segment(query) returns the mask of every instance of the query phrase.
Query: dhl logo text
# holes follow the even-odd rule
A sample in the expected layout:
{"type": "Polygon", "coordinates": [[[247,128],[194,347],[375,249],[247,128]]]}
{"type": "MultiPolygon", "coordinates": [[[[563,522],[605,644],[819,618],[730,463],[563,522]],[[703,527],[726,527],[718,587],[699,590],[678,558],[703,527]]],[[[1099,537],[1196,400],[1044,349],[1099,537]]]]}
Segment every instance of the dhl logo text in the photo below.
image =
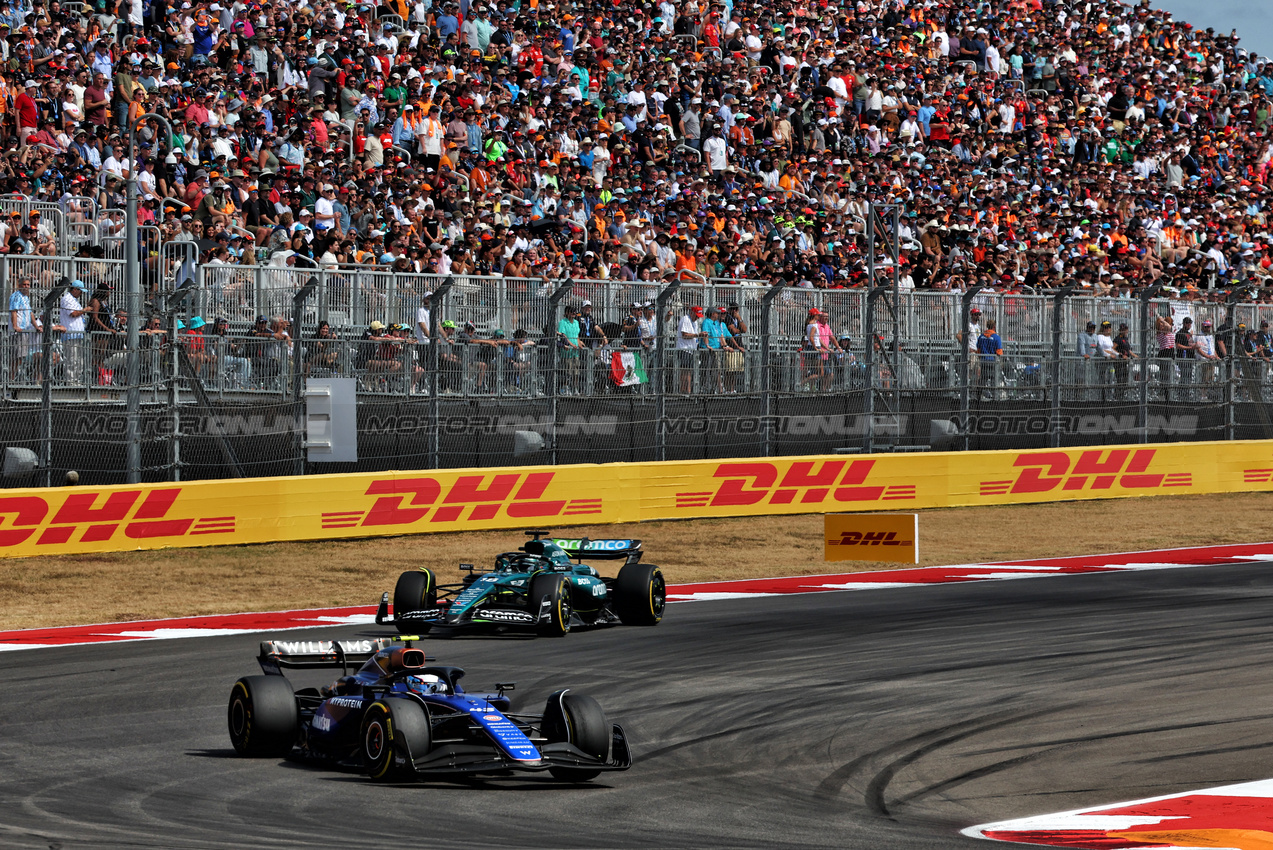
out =
{"type": "Polygon", "coordinates": [[[838,540],[828,540],[828,545],[839,546],[913,546],[913,541],[909,539],[897,539],[896,532],[869,532],[847,531],[842,533],[838,540]]]}
{"type": "Polygon", "coordinates": [[[458,476],[448,487],[430,477],[380,480],[372,481],[364,495],[377,497],[370,508],[363,510],[328,512],[322,514],[323,529],[411,525],[420,522],[443,523],[464,520],[492,520],[502,515],[515,519],[532,519],[602,513],[602,498],[544,499],[544,495],[554,478],[554,472],[458,476]]]}
{"type": "Polygon", "coordinates": [[[725,507],[764,504],[820,504],[827,501],[845,503],[886,500],[907,500],[916,498],[916,487],[912,485],[892,485],[868,484],[867,479],[875,464],[874,460],[851,461],[802,461],[792,463],[781,476],[777,464],[761,462],[721,463],[717,467],[712,477],[724,480],[715,491],[676,493],[676,507],[725,507]]]}
{"type": "Polygon", "coordinates": [[[1018,455],[1012,466],[1021,470],[1014,479],[981,481],[980,495],[1029,494],[1053,491],[1087,491],[1108,490],[1116,486],[1126,489],[1154,489],[1166,487],[1192,487],[1192,473],[1158,473],[1149,471],[1156,449],[1125,449],[1099,450],[1082,451],[1074,461],[1066,452],[1044,452],[1018,455]]]}
{"type": "Polygon", "coordinates": [[[176,519],[167,517],[183,488],[163,488],[144,493],[140,490],[71,493],[59,502],[36,496],[16,496],[0,498],[0,547],[16,546],[26,542],[39,532],[35,545],[65,544],[72,541],[95,542],[111,540],[122,529],[123,538],[139,540],[235,532],[234,516],[176,519]]]}

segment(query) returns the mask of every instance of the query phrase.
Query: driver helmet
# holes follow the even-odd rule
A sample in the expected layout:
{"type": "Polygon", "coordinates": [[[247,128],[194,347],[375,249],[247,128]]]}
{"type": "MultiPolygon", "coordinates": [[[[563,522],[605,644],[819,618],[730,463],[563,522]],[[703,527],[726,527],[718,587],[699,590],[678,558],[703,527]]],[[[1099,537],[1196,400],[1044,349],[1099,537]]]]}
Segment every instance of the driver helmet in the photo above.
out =
{"type": "Polygon", "coordinates": [[[406,683],[409,690],[417,694],[447,694],[446,684],[438,676],[431,674],[422,675],[413,675],[406,677],[406,683]]]}

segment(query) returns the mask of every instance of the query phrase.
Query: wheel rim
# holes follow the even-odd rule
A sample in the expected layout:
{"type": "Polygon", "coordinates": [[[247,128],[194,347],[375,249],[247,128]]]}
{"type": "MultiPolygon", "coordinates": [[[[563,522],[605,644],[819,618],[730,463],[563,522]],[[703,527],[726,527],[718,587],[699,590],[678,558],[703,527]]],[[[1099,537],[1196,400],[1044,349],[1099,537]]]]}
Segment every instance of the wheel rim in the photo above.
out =
{"type": "Polygon", "coordinates": [[[385,739],[384,728],[378,720],[369,723],[365,736],[364,746],[367,757],[373,762],[379,761],[383,756],[385,749],[385,739]]]}
{"type": "Polygon", "coordinates": [[[651,612],[656,617],[661,618],[664,610],[666,599],[666,588],[664,579],[660,573],[656,573],[651,582],[650,592],[651,612]]]}
{"type": "Polygon", "coordinates": [[[233,703],[231,709],[230,721],[232,734],[237,737],[242,737],[246,729],[247,721],[247,711],[242,699],[236,699],[233,703]]]}
{"type": "Polygon", "coordinates": [[[559,607],[560,627],[563,632],[569,630],[571,612],[568,588],[563,585],[559,589],[559,607]]]}

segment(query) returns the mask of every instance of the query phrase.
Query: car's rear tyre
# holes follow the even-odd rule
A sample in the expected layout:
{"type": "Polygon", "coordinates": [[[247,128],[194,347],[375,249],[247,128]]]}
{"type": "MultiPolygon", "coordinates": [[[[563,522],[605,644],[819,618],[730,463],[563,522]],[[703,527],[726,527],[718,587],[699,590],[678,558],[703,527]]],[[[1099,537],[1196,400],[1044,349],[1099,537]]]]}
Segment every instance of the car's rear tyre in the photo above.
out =
{"type": "MultiPolygon", "coordinates": [[[[603,761],[608,761],[611,753],[611,728],[600,705],[592,698],[585,695],[559,691],[550,696],[546,705],[542,723],[542,731],[548,742],[569,742],[588,755],[603,761]]],[[[580,782],[588,781],[600,774],[601,770],[584,768],[552,767],[549,771],[554,777],[565,781],[580,782]]]]}
{"type": "MultiPolygon", "coordinates": [[[[396,583],[393,600],[393,613],[396,621],[402,614],[435,607],[437,603],[437,584],[435,575],[429,569],[421,569],[402,573],[396,583]]],[[[428,631],[428,625],[413,624],[404,624],[410,629],[418,631],[428,631]]]]}
{"type": "Polygon", "coordinates": [[[661,622],[666,602],[666,585],[660,567],[649,564],[635,563],[622,566],[614,585],[615,611],[625,625],[652,626],[661,622]]]}
{"type": "Polygon", "coordinates": [[[528,596],[531,602],[531,612],[537,616],[543,609],[544,599],[550,600],[550,616],[548,622],[540,624],[539,630],[542,635],[559,637],[566,635],[570,629],[571,612],[570,595],[566,577],[550,573],[542,573],[532,578],[528,591],[528,596]]]}
{"type": "Polygon", "coordinates": [[[377,782],[395,782],[409,780],[415,777],[413,760],[427,754],[431,745],[431,727],[426,709],[413,699],[394,698],[375,701],[365,712],[361,726],[360,745],[364,765],[370,778],[377,782]]]}
{"type": "Polygon", "coordinates": [[[291,683],[283,676],[261,675],[240,678],[232,688],[227,711],[227,720],[232,745],[240,755],[252,757],[281,757],[290,752],[297,740],[299,721],[299,712],[291,683]]]}

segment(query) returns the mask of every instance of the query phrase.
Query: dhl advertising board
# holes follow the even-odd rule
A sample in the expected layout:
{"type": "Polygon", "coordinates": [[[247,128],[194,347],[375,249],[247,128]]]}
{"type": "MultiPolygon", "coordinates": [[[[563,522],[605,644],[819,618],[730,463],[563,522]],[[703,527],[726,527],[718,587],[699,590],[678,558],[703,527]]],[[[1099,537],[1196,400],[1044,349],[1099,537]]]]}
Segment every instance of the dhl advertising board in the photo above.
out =
{"type": "Polygon", "coordinates": [[[341,538],[469,530],[602,524],[663,519],[809,513],[869,512],[1175,494],[1273,490],[1273,440],[1023,451],[833,456],[350,474],[146,485],[9,490],[0,495],[0,557],[341,538]]]}

